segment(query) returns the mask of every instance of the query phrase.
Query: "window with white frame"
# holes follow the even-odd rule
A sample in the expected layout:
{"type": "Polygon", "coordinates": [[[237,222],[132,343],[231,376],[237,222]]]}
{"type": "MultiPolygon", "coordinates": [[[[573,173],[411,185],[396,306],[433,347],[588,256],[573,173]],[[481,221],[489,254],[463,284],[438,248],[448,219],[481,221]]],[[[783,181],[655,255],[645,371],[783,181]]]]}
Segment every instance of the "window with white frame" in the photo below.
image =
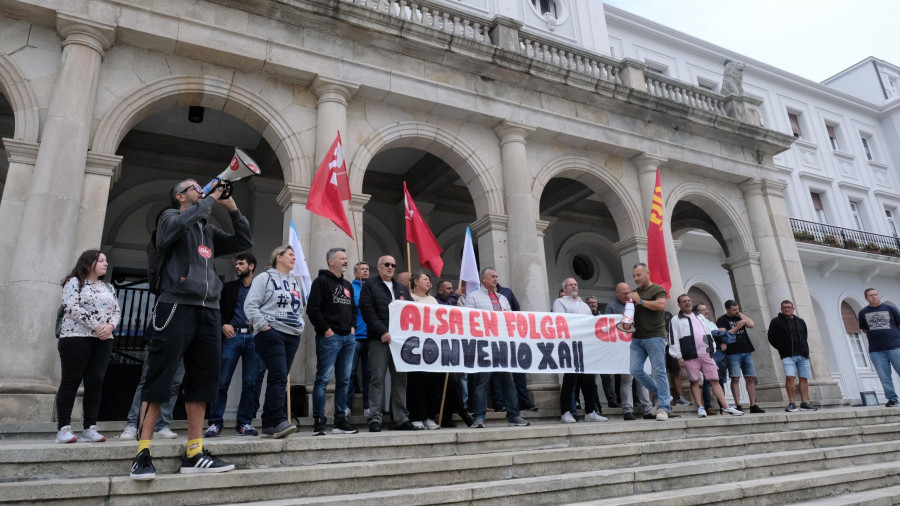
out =
{"type": "Polygon", "coordinates": [[[816,218],[819,223],[825,224],[827,223],[826,214],[824,208],[822,194],[818,192],[814,191],[810,191],[810,196],[812,201],[815,214],[816,218]]]}
{"type": "Polygon", "coordinates": [[[871,134],[865,132],[861,132],[860,137],[861,141],[867,160],[872,161],[876,160],[874,145],[871,134]]]}
{"type": "Polygon", "coordinates": [[[870,369],[869,359],[865,343],[861,336],[861,334],[856,313],[850,305],[844,300],[841,304],[841,314],[845,332],[848,338],[849,343],[856,369],[870,369]]]}
{"type": "Polygon", "coordinates": [[[839,127],[835,124],[826,122],[825,124],[827,133],[832,150],[837,151],[840,149],[837,131],[839,127]]]}
{"type": "Polygon", "coordinates": [[[650,60],[645,59],[645,63],[651,73],[666,76],[668,75],[668,66],[664,64],[650,60]]]}
{"type": "Polygon", "coordinates": [[[718,83],[712,80],[703,78],[698,76],[697,81],[699,87],[713,92],[717,91],[718,83]]]}
{"type": "Polygon", "coordinates": [[[884,209],[886,218],[888,224],[888,228],[891,233],[894,237],[898,237],[898,230],[897,225],[895,219],[896,212],[896,208],[885,207],[884,209]]]}
{"type": "Polygon", "coordinates": [[[857,201],[849,200],[849,205],[852,223],[856,230],[865,230],[863,223],[862,215],[860,211],[860,203],[857,201]]]}
{"type": "Polygon", "coordinates": [[[792,132],[795,138],[802,139],[802,133],[800,117],[801,116],[799,112],[792,111],[788,111],[788,116],[790,125],[792,132]]]}

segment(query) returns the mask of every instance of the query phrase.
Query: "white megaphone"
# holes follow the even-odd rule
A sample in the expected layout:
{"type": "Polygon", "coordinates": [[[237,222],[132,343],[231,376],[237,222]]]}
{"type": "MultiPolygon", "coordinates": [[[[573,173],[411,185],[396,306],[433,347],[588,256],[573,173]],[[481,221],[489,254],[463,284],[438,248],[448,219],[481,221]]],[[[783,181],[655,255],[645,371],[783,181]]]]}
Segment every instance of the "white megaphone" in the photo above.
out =
{"type": "Polygon", "coordinates": [[[634,315],[635,309],[633,300],[629,298],[626,303],[621,320],[616,324],[616,328],[621,331],[627,333],[632,333],[635,331],[634,322],[634,315]]]}
{"type": "Polygon", "coordinates": [[[228,167],[214,179],[207,184],[203,189],[203,196],[207,195],[211,192],[218,186],[224,184],[225,189],[219,199],[224,200],[231,196],[233,187],[232,183],[254,175],[260,175],[261,171],[255,161],[245,152],[240,148],[236,147],[234,155],[228,167]]]}

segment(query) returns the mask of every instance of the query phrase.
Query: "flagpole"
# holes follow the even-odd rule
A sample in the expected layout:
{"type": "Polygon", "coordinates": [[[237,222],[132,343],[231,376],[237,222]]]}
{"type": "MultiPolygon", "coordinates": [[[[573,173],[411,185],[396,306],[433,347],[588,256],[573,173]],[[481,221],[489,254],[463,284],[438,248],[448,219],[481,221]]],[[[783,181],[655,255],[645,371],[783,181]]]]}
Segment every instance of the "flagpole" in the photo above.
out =
{"type": "Polygon", "coordinates": [[[442,419],[445,405],[445,401],[448,385],[449,376],[449,372],[445,372],[445,377],[442,396],[438,418],[438,425],[441,426],[442,424],[442,419]]]}
{"type": "Polygon", "coordinates": [[[291,387],[290,380],[290,375],[288,372],[287,377],[286,386],[287,408],[287,418],[292,421],[291,402],[291,396],[290,389],[291,391],[290,385],[291,387]]]}
{"type": "Polygon", "coordinates": [[[407,255],[408,271],[410,275],[411,276],[412,276],[411,263],[411,254],[410,243],[411,242],[407,241],[407,255]]]}

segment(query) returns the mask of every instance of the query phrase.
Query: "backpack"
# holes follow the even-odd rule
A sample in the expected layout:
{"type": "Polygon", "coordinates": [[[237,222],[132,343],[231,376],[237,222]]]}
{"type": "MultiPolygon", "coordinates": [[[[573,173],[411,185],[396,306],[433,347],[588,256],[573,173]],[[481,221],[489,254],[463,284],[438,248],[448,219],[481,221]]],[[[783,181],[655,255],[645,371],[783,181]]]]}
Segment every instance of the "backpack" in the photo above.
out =
{"type": "MultiPolygon", "coordinates": [[[[148,285],[149,291],[152,295],[157,296],[161,293],[161,283],[165,266],[169,259],[169,254],[171,249],[171,245],[161,248],[157,248],[157,229],[154,229],[150,236],[150,240],[147,246],[148,270],[148,285]]],[[[161,211],[156,220],[157,226],[162,213],[161,211]]]]}

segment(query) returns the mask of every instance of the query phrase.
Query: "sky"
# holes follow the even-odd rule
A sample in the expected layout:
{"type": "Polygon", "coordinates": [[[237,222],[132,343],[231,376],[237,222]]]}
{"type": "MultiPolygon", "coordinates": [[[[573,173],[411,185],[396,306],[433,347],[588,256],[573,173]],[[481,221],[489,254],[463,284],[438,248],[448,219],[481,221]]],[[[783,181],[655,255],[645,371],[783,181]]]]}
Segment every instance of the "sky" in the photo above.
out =
{"type": "Polygon", "coordinates": [[[733,51],[814,81],[820,82],[869,56],[873,56],[900,66],[900,0],[603,0],[608,4],[733,51]]]}

